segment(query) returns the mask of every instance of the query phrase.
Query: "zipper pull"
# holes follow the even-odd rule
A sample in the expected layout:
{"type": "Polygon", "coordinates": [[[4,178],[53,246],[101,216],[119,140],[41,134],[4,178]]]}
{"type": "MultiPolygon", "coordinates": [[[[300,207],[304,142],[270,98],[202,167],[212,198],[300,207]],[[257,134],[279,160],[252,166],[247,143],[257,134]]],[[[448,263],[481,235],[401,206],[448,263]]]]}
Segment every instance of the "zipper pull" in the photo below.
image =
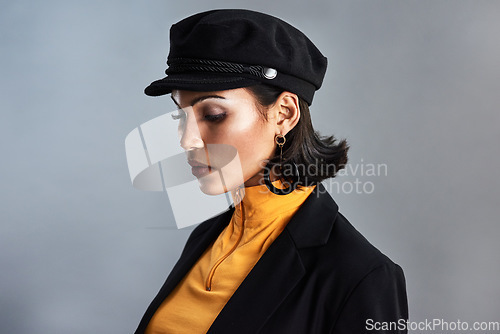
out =
{"type": "Polygon", "coordinates": [[[236,205],[241,204],[242,199],[244,195],[244,190],[243,186],[238,186],[238,188],[236,188],[235,195],[235,199],[237,203],[234,203],[236,207],[236,205]]]}

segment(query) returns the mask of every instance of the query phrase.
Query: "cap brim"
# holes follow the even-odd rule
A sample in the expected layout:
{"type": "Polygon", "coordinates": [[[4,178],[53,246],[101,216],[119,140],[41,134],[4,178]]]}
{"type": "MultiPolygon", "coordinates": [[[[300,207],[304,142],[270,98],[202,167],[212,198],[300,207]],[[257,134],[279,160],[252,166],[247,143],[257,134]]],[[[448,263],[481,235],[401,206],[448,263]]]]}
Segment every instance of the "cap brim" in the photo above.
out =
{"type": "Polygon", "coordinates": [[[255,85],[261,82],[258,80],[252,79],[241,76],[235,76],[233,73],[228,75],[219,73],[182,73],[184,74],[172,75],[172,74],[162,79],[152,82],[149,86],[145,88],[145,94],[149,96],[159,96],[171,93],[174,90],[205,91],[217,91],[240,88],[255,85]]]}

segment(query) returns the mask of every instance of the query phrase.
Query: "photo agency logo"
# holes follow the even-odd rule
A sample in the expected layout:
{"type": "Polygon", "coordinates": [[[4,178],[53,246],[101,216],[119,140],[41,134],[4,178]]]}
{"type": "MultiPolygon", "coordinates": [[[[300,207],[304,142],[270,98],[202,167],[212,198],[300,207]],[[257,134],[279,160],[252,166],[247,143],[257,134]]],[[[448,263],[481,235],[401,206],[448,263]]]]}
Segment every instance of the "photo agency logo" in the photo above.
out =
{"type": "MultiPolygon", "coordinates": [[[[142,124],[130,132],[125,138],[125,150],[131,182],[136,189],[150,191],[165,192],[174,217],[176,227],[180,229],[197,224],[228,209],[233,202],[231,195],[226,192],[226,181],[230,179],[234,182],[244,183],[238,154],[235,148],[230,145],[216,144],[212,145],[208,144],[199,149],[187,152],[178,144],[184,132],[183,128],[185,120],[178,118],[189,112],[188,108],[181,111],[177,110],[162,115],[142,124]]],[[[190,121],[189,130],[190,136],[200,137],[197,123],[190,121]]]]}
{"type": "Polygon", "coordinates": [[[433,319],[425,319],[421,321],[412,321],[405,319],[400,319],[397,321],[376,321],[373,319],[367,319],[365,323],[365,327],[368,333],[373,333],[402,331],[410,331],[414,333],[462,333],[466,334],[479,333],[500,333],[500,321],[478,321],[470,322],[457,319],[452,321],[439,318],[435,318],[433,319]]]}

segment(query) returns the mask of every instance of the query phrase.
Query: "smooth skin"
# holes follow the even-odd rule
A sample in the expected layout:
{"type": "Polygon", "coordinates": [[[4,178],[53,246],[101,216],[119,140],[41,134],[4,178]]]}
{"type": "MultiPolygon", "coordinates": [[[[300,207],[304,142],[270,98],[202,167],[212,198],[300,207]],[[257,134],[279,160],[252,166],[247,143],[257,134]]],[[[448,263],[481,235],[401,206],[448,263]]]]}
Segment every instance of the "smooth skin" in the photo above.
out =
{"type": "Polygon", "coordinates": [[[275,136],[279,134],[286,135],[298,122],[300,118],[299,101],[297,95],[286,91],[281,94],[275,103],[267,109],[267,120],[264,119],[259,110],[260,106],[251,92],[243,87],[238,89],[210,92],[199,92],[180,90],[174,90],[171,95],[172,99],[179,109],[179,127],[180,145],[186,152],[189,161],[195,164],[194,169],[208,165],[208,173],[202,177],[198,177],[201,189],[205,194],[215,195],[232,190],[242,185],[248,187],[263,184],[263,168],[267,162],[275,153],[276,147],[275,136]],[[217,149],[229,147],[236,150],[238,159],[229,164],[220,152],[227,152],[227,149],[217,149]],[[223,174],[223,182],[220,181],[223,174]]]}

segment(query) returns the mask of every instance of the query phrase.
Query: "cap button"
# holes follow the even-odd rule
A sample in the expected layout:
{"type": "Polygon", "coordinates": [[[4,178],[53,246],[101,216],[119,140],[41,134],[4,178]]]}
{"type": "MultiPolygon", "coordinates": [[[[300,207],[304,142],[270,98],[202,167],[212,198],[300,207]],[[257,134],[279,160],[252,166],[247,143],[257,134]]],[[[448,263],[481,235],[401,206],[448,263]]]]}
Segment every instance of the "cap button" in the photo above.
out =
{"type": "Polygon", "coordinates": [[[262,69],[262,73],[265,78],[268,79],[274,79],[277,75],[277,70],[273,68],[263,67],[262,69]]]}

